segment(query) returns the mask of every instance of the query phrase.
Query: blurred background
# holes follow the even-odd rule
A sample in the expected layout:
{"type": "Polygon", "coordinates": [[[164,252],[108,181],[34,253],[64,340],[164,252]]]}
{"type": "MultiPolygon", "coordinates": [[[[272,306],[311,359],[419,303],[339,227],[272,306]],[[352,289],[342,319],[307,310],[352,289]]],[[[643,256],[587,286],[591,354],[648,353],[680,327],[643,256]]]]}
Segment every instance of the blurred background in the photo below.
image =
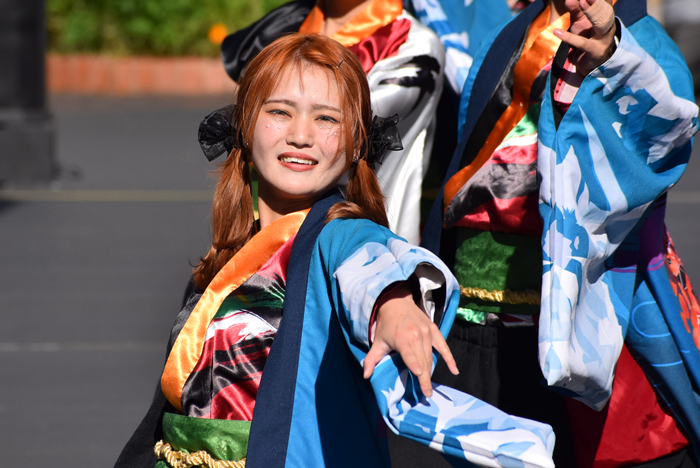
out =
{"type": "MultiPolygon", "coordinates": [[[[233,87],[219,59],[219,45],[226,35],[249,24],[286,0],[0,0],[0,333],[0,466],[111,466],[148,407],[162,368],[168,333],[179,307],[191,267],[207,251],[209,240],[209,214],[215,165],[207,163],[197,143],[197,128],[203,116],[231,101],[233,87]]],[[[685,176],[669,196],[667,224],[690,277],[700,284],[700,187],[700,151],[696,148],[685,176]]],[[[666,26],[698,74],[700,0],[654,0],[648,10],[666,26]]]]}

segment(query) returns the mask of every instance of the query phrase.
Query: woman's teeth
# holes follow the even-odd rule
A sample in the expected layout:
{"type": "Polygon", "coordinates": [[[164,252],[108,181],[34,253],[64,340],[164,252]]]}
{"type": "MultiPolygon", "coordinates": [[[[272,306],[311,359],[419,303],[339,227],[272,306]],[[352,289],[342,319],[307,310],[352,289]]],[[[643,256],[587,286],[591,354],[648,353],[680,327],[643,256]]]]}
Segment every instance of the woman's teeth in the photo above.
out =
{"type": "Polygon", "coordinates": [[[318,163],[316,162],[308,159],[304,159],[293,157],[279,157],[280,161],[287,163],[294,163],[308,165],[314,165],[318,163]]]}

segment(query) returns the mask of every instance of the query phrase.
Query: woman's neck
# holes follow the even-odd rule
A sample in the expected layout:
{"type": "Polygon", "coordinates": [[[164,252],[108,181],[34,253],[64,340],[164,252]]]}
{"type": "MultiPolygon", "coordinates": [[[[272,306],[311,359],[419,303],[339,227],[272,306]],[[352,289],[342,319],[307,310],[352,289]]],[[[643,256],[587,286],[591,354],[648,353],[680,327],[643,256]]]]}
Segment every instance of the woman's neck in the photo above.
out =
{"type": "Polygon", "coordinates": [[[261,230],[271,223],[284,216],[291,213],[302,211],[311,207],[315,201],[311,201],[307,199],[293,200],[288,199],[281,202],[277,199],[270,199],[259,193],[258,200],[258,210],[260,226],[261,230]]]}
{"type": "Polygon", "coordinates": [[[373,0],[320,0],[318,3],[319,8],[323,11],[324,19],[321,34],[328,36],[333,34],[353,18],[367,6],[373,0]]]}

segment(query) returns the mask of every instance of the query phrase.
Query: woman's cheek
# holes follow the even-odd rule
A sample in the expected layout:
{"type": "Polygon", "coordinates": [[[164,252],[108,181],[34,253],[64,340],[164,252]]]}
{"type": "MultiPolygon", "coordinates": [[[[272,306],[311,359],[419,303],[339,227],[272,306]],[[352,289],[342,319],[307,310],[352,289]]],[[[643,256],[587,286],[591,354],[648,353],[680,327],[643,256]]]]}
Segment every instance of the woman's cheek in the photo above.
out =
{"type": "Polygon", "coordinates": [[[274,134],[275,132],[280,131],[284,129],[288,123],[285,119],[267,116],[263,122],[265,130],[267,130],[274,134]]]}
{"type": "Polygon", "coordinates": [[[340,137],[340,129],[339,125],[334,125],[330,126],[320,126],[318,131],[317,136],[319,140],[324,142],[324,146],[329,147],[337,148],[340,137]]]}

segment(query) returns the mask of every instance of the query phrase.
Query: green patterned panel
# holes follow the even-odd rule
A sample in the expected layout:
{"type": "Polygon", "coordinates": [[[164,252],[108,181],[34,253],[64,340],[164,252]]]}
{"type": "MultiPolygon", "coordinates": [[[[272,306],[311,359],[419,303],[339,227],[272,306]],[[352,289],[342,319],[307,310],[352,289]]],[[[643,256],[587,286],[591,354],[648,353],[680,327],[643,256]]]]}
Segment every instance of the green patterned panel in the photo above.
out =
{"type": "Polygon", "coordinates": [[[238,461],[246,456],[251,422],[247,421],[241,421],[199,418],[191,417],[170,413],[165,413],[163,420],[163,432],[164,440],[172,446],[174,450],[179,450],[191,453],[203,450],[210,454],[213,458],[221,460],[238,461]]]}
{"type": "MultiPolygon", "coordinates": [[[[540,291],[542,268],[540,237],[485,231],[459,227],[455,227],[455,232],[457,239],[454,272],[460,286],[483,289],[487,291],[540,291]]],[[[462,297],[459,307],[484,312],[520,314],[530,314],[538,312],[540,306],[527,304],[509,304],[462,297]]]]}

